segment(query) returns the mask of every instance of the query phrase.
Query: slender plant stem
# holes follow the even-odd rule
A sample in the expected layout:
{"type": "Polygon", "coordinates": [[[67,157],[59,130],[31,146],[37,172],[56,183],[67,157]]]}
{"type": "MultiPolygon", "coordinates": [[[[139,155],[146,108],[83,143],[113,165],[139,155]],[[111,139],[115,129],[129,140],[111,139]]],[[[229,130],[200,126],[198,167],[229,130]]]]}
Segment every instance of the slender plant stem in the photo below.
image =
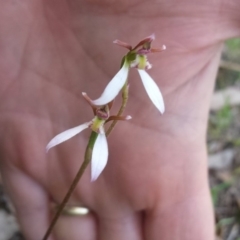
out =
{"type": "MultiPolygon", "coordinates": [[[[118,117],[122,115],[123,111],[124,111],[127,104],[128,98],[129,87],[128,86],[128,82],[127,80],[123,87],[122,92],[122,104],[116,116],[118,117]]],[[[109,127],[106,132],[106,136],[108,136],[111,132],[115,126],[117,122],[117,120],[114,120],[109,127]]]]}
{"type": "Polygon", "coordinates": [[[81,166],[72,183],[67,193],[61,203],[57,209],[57,211],[52,220],[49,227],[46,232],[43,238],[43,240],[47,240],[51,233],[53,228],[54,227],[56,223],[66,204],[75,188],[83,174],[86,168],[91,160],[92,153],[93,147],[97,138],[98,135],[99,134],[93,131],[91,133],[87,147],[85,151],[84,161],[81,166]]]}

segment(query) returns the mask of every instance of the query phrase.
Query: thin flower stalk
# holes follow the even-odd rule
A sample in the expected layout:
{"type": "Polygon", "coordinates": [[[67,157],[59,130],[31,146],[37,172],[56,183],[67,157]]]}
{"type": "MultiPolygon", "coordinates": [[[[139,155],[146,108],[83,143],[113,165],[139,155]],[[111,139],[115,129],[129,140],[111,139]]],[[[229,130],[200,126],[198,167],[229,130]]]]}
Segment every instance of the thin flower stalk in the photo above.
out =
{"type": "MultiPolygon", "coordinates": [[[[122,103],[118,112],[116,116],[119,117],[121,116],[125,109],[128,101],[128,98],[129,88],[127,80],[122,89],[122,103]]],[[[113,120],[111,124],[107,130],[106,132],[106,136],[110,136],[109,135],[117,123],[117,119],[115,120],[113,120]]]]}
{"type": "Polygon", "coordinates": [[[95,143],[98,136],[98,134],[92,130],[87,147],[85,151],[84,160],[73,181],[64,198],[58,207],[57,210],[43,238],[43,240],[47,240],[51,233],[58,219],[62,212],[72,193],[73,192],[82,176],[91,160],[92,156],[93,148],[95,143]]]}

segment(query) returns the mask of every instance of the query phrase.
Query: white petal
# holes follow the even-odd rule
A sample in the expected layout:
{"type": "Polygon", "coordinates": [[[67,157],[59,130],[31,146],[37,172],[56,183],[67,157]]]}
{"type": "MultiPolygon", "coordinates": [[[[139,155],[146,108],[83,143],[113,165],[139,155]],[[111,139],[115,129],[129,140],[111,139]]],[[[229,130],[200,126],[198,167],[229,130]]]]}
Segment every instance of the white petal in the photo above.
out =
{"type": "Polygon", "coordinates": [[[46,147],[46,151],[47,151],[51,148],[73,137],[85,129],[88,128],[91,123],[92,122],[88,122],[78,126],[65,131],[57,135],[50,141],[46,147]]]}
{"type": "Polygon", "coordinates": [[[107,140],[105,134],[102,134],[100,133],[97,138],[93,148],[91,166],[91,181],[95,181],[99,176],[105,167],[107,163],[108,157],[108,147],[107,140]]]}
{"type": "Polygon", "coordinates": [[[161,113],[164,113],[165,110],[163,98],[161,93],[157,85],[147,72],[144,70],[138,69],[138,71],[140,75],[142,81],[145,89],[149,97],[153,103],[161,113]]]}
{"type": "Polygon", "coordinates": [[[105,89],[101,96],[97,99],[92,101],[93,104],[96,105],[104,105],[110,102],[116,97],[123,87],[126,81],[128,76],[129,68],[125,63],[122,68],[119,71],[108,84],[105,89]]]}

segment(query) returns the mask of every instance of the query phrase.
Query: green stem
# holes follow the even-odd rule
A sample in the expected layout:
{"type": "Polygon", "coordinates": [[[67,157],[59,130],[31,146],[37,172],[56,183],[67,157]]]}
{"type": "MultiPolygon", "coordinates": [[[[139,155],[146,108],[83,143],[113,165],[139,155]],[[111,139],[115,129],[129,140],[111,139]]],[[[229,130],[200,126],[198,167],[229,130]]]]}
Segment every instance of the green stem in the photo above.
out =
{"type": "Polygon", "coordinates": [[[83,174],[86,168],[91,160],[93,147],[97,138],[98,135],[99,134],[93,131],[91,133],[87,147],[85,151],[84,161],[81,166],[74,179],[67,193],[61,203],[57,209],[57,211],[51,222],[49,227],[46,232],[43,238],[43,240],[47,240],[47,239],[50,235],[52,231],[52,230],[56,223],[66,204],[75,188],[83,174]]]}
{"type": "MultiPolygon", "coordinates": [[[[128,98],[128,82],[127,80],[122,89],[122,104],[116,116],[118,117],[122,115],[123,111],[124,111],[127,104],[128,98]]],[[[115,126],[117,122],[117,120],[114,120],[109,127],[106,132],[106,136],[108,136],[111,132],[115,126]]]]}

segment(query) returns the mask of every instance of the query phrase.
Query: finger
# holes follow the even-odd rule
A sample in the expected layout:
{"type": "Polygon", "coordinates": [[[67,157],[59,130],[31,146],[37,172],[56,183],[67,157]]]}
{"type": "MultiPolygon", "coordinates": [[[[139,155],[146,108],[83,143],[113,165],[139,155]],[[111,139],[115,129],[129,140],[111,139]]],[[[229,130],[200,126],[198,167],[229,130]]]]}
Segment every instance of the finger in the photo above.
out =
{"type": "Polygon", "coordinates": [[[58,220],[54,229],[54,237],[58,240],[70,240],[68,239],[75,240],[97,240],[97,233],[96,235],[97,229],[96,220],[94,214],[90,213],[89,214],[80,216],[67,216],[61,215],[58,220]]]}
{"type": "Polygon", "coordinates": [[[26,239],[31,240],[42,239],[43,236],[49,224],[49,203],[48,196],[42,186],[40,185],[31,178],[24,173],[19,170],[15,169],[2,169],[3,180],[8,194],[14,205],[16,209],[16,213],[23,233],[26,239]]]}
{"type": "Polygon", "coordinates": [[[204,239],[206,240],[210,240],[214,239],[213,218],[211,203],[207,193],[202,196],[196,196],[196,198],[190,198],[184,201],[175,202],[175,204],[166,204],[163,209],[154,210],[146,215],[144,230],[145,239],[157,240],[162,239],[187,240],[193,240],[191,239],[200,240],[204,239]]]}
{"type": "Polygon", "coordinates": [[[102,240],[110,239],[119,240],[124,240],[128,239],[135,240],[143,240],[142,235],[142,229],[141,225],[142,219],[141,214],[132,213],[127,216],[122,217],[99,217],[99,239],[102,240]]]}

